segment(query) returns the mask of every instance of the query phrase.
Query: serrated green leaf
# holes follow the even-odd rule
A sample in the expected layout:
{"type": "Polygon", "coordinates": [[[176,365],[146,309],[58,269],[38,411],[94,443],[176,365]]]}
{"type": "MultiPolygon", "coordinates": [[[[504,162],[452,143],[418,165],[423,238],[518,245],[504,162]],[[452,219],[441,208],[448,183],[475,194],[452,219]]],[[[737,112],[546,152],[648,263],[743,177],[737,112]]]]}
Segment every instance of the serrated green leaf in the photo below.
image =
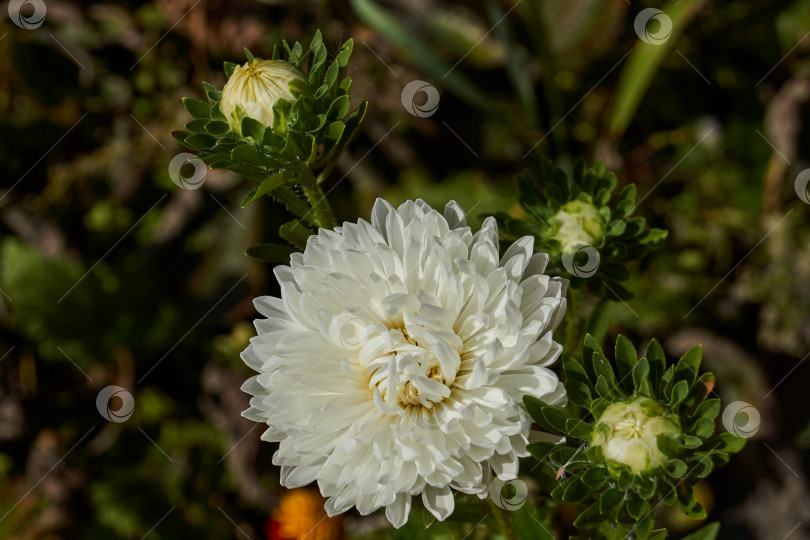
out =
{"type": "Polygon", "coordinates": [[[681,478],[685,475],[687,471],[687,467],[685,462],[679,459],[673,459],[668,462],[665,468],[668,474],[673,478],[677,479],[681,478]]]}
{"type": "Polygon", "coordinates": [[[333,101],[328,110],[326,116],[327,122],[332,122],[337,120],[341,120],[345,117],[349,110],[350,105],[348,96],[344,95],[338,97],[333,101]]]}
{"type": "Polygon", "coordinates": [[[602,519],[599,508],[599,502],[593,504],[581,512],[574,522],[574,526],[580,529],[592,529],[597,527],[602,523],[602,519]]]}
{"type": "Polygon", "coordinates": [[[678,439],[666,434],[658,434],[656,437],[657,447],[662,453],[668,457],[675,458],[678,454],[678,439]]]}
{"type": "Polygon", "coordinates": [[[686,398],[689,388],[687,381],[682,380],[674,385],[672,391],[670,401],[669,400],[670,407],[674,408],[682,402],[686,398]]]}
{"type": "Polygon", "coordinates": [[[218,121],[211,121],[206,123],[204,127],[205,131],[210,134],[216,136],[222,135],[230,130],[230,126],[226,122],[218,121]]]}
{"type": "Polygon", "coordinates": [[[573,380],[569,378],[564,383],[569,400],[573,403],[579,406],[587,409],[590,408],[593,399],[588,385],[577,380],[573,380]]]}
{"type": "Polygon", "coordinates": [[[690,387],[697,378],[699,369],[702,359],[702,345],[697,345],[692,347],[680,358],[675,367],[674,381],[676,383],[685,379],[690,387]]]}
{"type": "Polygon", "coordinates": [[[206,95],[210,103],[217,102],[221,100],[222,92],[216,88],[212,85],[206,82],[203,82],[202,85],[204,89],[206,95]]]}
{"type": "Polygon", "coordinates": [[[239,162],[257,166],[272,170],[280,168],[280,164],[277,160],[261,151],[256,147],[250,144],[242,144],[234,148],[231,152],[231,159],[235,162],[239,162]]]}
{"type": "Polygon", "coordinates": [[[713,463],[709,456],[704,454],[705,455],[701,455],[699,459],[689,463],[693,467],[689,474],[694,474],[698,478],[704,478],[708,476],[712,471],[714,467],[713,463]]]}
{"type": "Polygon", "coordinates": [[[539,442],[531,443],[526,446],[527,451],[536,459],[539,461],[544,461],[548,459],[552,451],[553,451],[560,445],[550,442],[541,441],[539,442]]]}
{"type": "Polygon", "coordinates": [[[575,380],[590,386],[591,382],[590,379],[583,366],[577,359],[572,356],[566,356],[563,361],[563,367],[566,381],[575,380]]]}
{"type": "Polygon", "coordinates": [[[656,228],[650,228],[642,239],[639,240],[644,244],[651,246],[656,246],[664,241],[668,236],[669,231],[667,230],[656,228]]]}
{"type": "Polygon", "coordinates": [[[595,387],[596,391],[598,395],[604,398],[608,398],[612,399],[618,397],[615,392],[613,388],[603,375],[598,375],[595,387]]]}
{"type": "Polygon", "coordinates": [[[570,463],[580,452],[580,450],[568,446],[558,445],[551,453],[548,459],[555,464],[562,466],[568,467],[570,463]]]}
{"type": "Polygon", "coordinates": [[[243,136],[252,138],[258,142],[262,142],[264,137],[265,127],[258,121],[245,115],[241,122],[241,131],[243,136]]]}
{"type": "Polygon", "coordinates": [[[666,366],[666,358],[663,349],[657,340],[652,339],[648,345],[645,353],[645,357],[649,363],[650,369],[649,378],[653,386],[653,390],[657,396],[660,391],[661,387],[661,382],[666,366]]]}
{"type": "Polygon", "coordinates": [[[221,111],[220,102],[215,102],[211,105],[210,112],[210,119],[225,122],[229,121],[228,120],[221,111]]]}
{"type": "Polygon", "coordinates": [[[352,113],[346,121],[343,133],[339,141],[334,147],[330,156],[330,167],[334,166],[334,164],[343,152],[350,141],[359,129],[360,124],[364,118],[367,111],[368,105],[368,101],[363,101],[352,113]]]}
{"type": "MultiPolygon", "coordinates": [[[[212,165],[216,163],[225,162],[230,162],[230,158],[229,154],[221,153],[214,153],[201,156],[202,161],[207,164],[212,165]]],[[[224,168],[223,166],[219,168],[224,168]]]]}
{"type": "Polygon", "coordinates": [[[526,395],[522,398],[527,411],[534,421],[540,423],[545,424],[545,420],[542,414],[542,409],[545,405],[543,402],[533,396],[526,395]]]}
{"type": "Polygon", "coordinates": [[[697,436],[685,435],[683,438],[683,444],[684,448],[689,449],[694,449],[699,447],[703,444],[703,440],[697,436]]]}
{"type": "Polygon", "coordinates": [[[632,374],[633,385],[636,392],[642,394],[650,396],[651,390],[648,379],[649,371],[649,365],[646,358],[641,358],[633,369],[632,374]],[[643,391],[647,389],[647,393],[643,391]]]}
{"type": "Polygon", "coordinates": [[[272,175],[260,183],[260,185],[254,190],[248,193],[241,206],[243,208],[254,202],[263,196],[271,193],[276,189],[284,184],[289,178],[290,173],[287,171],[281,171],[272,175]]]}
{"type": "Polygon", "coordinates": [[[181,130],[176,130],[171,133],[174,139],[181,143],[181,144],[185,145],[185,140],[190,134],[189,132],[181,130]]]}
{"type": "Polygon", "coordinates": [[[307,239],[313,234],[310,230],[303,226],[299,220],[295,219],[283,224],[279,229],[279,235],[292,244],[302,248],[306,247],[307,239]]]}
{"type": "Polygon", "coordinates": [[[191,116],[196,119],[209,119],[210,104],[200,100],[186,97],[182,99],[184,107],[191,116]]]}
{"type": "Polygon", "coordinates": [[[566,422],[566,435],[573,438],[584,440],[589,440],[590,438],[593,426],[591,424],[579,419],[569,418],[566,422]]]}
{"type": "Polygon", "coordinates": [[[721,403],[720,399],[715,398],[713,399],[708,399],[699,404],[694,412],[694,416],[713,420],[719,415],[721,408],[721,403]]]}
{"type": "Polygon", "coordinates": [[[590,411],[595,418],[599,418],[607,407],[612,403],[605,399],[600,397],[595,399],[591,404],[590,411]]]}
{"type": "MultiPolygon", "coordinates": [[[[324,75],[323,86],[317,90],[320,92],[321,88],[325,87],[325,93],[329,93],[334,86],[337,80],[339,72],[339,67],[336,61],[333,61],[329,66],[324,75]]],[[[316,92],[316,98],[318,97],[316,92]]]]}
{"type": "Polygon", "coordinates": [[[546,422],[547,425],[562,434],[566,433],[569,421],[574,420],[568,414],[561,410],[544,404],[542,408],[541,413],[546,422]]]}
{"type": "MultiPolygon", "coordinates": [[[[612,366],[602,352],[596,352],[592,358],[593,368],[598,380],[598,378],[603,377],[608,385],[610,393],[611,392],[617,391],[615,375],[612,366]]],[[[600,395],[605,396],[600,391],[600,395]]],[[[597,386],[597,392],[599,389],[597,384],[597,386]]]]}
{"type": "Polygon", "coordinates": [[[246,250],[245,255],[264,262],[275,264],[289,264],[291,254],[297,252],[294,247],[277,244],[267,243],[269,244],[261,244],[250,247],[246,250]]]}
{"type": "Polygon", "coordinates": [[[636,476],[629,471],[629,469],[623,468],[619,473],[616,479],[616,483],[619,489],[623,491],[627,491],[632,487],[635,482],[636,476]]]}
{"type": "Polygon", "coordinates": [[[707,418],[699,418],[695,423],[692,429],[692,433],[697,437],[704,439],[708,438],[713,434],[715,427],[714,420],[707,418]]]}
{"type": "Polygon", "coordinates": [[[651,507],[650,503],[639,498],[633,498],[628,500],[625,507],[628,513],[633,519],[638,520],[642,519],[650,511],[651,507]]]}
{"type": "Polygon", "coordinates": [[[563,502],[579,502],[588,497],[591,493],[590,488],[586,485],[577,477],[572,477],[565,481],[563,485],[559,486],[551,493],[555,498],[563,502]]]}
{"type": "Polygon", "coordinates": [[[746,440],[745,438],[734,435],[730,433],[722,433],[717,437],[723,444],[721,450],[725,452],[731,453],[735,453],[740,451],[745,446],[746,440]]]}
{"type": "Polygon", "coordinates": [[[215,144],[216,140],[213,136],[202,133],[197,133],[191,135],[184,140],[185,145],[193,149],[201,151],[209,150],[215,144]]]}
{"type": "Polygon", "coordinates": [[[698,502],[691,490],[686,492],[677,491],[676,496],[680,510],[684,512],[687,512],[693,508],[698,502]]]}
{"type": "Polygon", "coordinates": [[[591,467],[581,475],[582,481],[593,491],[599,490],[606,482],[609,476],[607,470],[602,467],[591,467]]]}
{"type": "Polygon", "coordinates": [[[635,532],[637,536],[638,540],[648,540],[651,535],[654,524],[654,518],[651,516],[649,510],[643,514],[641,518],[636,518],[638,522],[635,527],[635,532]]]}
{"type": "Polygon", "coordinates": [[[624,501],[624,492],[621,491],[615,488],[610,488],[604,492],[599,499],[599,511],[604,516],[613,516],[621,507],[624,501]]]}
{"type": "Polygon", "coordinates": [[[657,488],[657,477],[653,476],[643,478],[639,484],[638,491],[639,496],[644,500],[650,500],[656,492],[657,488]]]}
{"type": "Polygon", "coordinates": [[[205,133],[205,127],[208,122],[208,119],[195,119],[187,123],[183,126],[191,133],[205,133]]]}
{"type": "Polygon", "coordinates": [[[615,349],[615,358],[621,383],[625,389],[630,390],[631,377],[634,369],[638,362],[637,352],[634,346],[628,338],[620,334],[617,338],[615,349]]]}
{"type": "Polygon", "coordinates": [[[688,535],[684,536],[682,540],[715,540],[719,534],[720,526],[720,522],[714,522],[688,535]]]}

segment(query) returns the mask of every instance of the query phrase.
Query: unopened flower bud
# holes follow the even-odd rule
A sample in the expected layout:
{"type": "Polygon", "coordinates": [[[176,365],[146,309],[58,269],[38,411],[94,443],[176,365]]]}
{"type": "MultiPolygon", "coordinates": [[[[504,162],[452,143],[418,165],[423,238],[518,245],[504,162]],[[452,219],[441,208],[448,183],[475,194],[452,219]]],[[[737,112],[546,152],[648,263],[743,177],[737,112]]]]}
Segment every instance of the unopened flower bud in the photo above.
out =
{"type": "Polygon", "coordinates": [[[591,442],[592,446],[600,448],[603,456],[608,462],[628,467],[636,474],[650,471],[666,463],[667,458],[658,447],[656,436],[663,434],[674,438],[680,435],[681,431],[677,424],[665,416],[665,409],[651,398],[637,397],[609,405],[600,416],[595,425],[591,442]]]}
{"type": "Polygon", "coordinates": [[[552,217],[556,238],[564,248],[570,244],[583,243],[590,245],[598,245],[605,233],[604,220],[592,203],[580,200],[575,200],[564,204],[558,212],[552,217]]]}
{"type": "Polygon", "coordinates": [[[273,107],[279,100],[296,101],[290,89],[290,83],[295,80],[306,81],[302,73],[289,63],[281,60],[254,60],[241,66],[237,66],[223,89],[220,109],[234,131],[241,132],[241,120],[237,112],[238,107],[245,116],[252,118],[267,127],[272,127],[274,115],[273,107]]]}

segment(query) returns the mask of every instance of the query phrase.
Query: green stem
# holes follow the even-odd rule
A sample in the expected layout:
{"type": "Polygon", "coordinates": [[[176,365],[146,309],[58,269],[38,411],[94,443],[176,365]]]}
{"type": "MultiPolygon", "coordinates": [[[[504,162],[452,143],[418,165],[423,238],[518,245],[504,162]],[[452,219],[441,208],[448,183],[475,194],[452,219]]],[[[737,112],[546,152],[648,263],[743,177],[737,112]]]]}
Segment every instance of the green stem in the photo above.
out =
{"type": "Polygon", "coordinates": [[[310,170],[307,167],[302,173],[300,177],[301,184],[308,202],[312,208],[313,221],[318,227],[332,229],[338,226],[330,204],[320,185],[313,176],[310,170]]]}
{"type": "Polygon", "coordinates": [[[597,343],[602,343],[606,336],[612,319],[614,303],[610,300],[606,299],[602,299],[596,305],[592,311],[590,316],[586,324],[585,330],[589,333],[596,339],[597,343]]]}
{"type": "Polygon", "coordinates": [[[566,323],[563,346],[564,350],[567,354],[574,354],[573,348],[576,342],[577,333],[578,311],[578,290],[569,287],[567,296],[566,319],[566,323]]]}

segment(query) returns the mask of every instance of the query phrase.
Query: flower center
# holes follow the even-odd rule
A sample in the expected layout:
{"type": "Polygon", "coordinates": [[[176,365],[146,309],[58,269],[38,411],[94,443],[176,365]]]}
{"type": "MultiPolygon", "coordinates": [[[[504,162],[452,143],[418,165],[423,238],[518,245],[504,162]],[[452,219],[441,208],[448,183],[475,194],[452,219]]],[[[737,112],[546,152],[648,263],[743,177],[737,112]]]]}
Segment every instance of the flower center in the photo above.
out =
{"type": "Polygon", "coordinates": [[[453,330],[450,314],[435,306],[427,306],[424,311],[392,317],[367,329],[367,338],[360,352],[360,361],[368,378],[368,387],[374,394],[375,405],[386,413],[401,415],[413,408],[420,408],[432,413],[435,407],[450,397],[455,380],[460,368],[463,343],[453,330]]]}
{"type": "Polygon", "coordinates": [[[642,438],[644,435],[644,423],[646,418],[637,412],[630,412],[617,422],[614,428],[614,433],[618,436],[628,438],[642,438]]]}
{"type": "Polygon", "coordinates": [[[254,61],[244,67],[245,75],[248,77],[255,77],[260,75],[260,71],[258,67],[260,62],[258,60],[254,60],[254,61]]]}

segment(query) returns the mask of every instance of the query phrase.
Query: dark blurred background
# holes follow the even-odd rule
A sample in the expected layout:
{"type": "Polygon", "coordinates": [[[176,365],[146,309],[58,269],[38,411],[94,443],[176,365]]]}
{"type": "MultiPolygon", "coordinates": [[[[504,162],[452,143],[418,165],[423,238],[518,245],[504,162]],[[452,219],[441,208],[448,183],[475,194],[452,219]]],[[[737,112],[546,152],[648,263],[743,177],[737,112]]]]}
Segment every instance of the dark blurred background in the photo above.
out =
{"type": "MultiPolygon", "coordinates": [[[[260,427],[239,417],[248,399],[238,388],[251,373],[238,357],[252,335],[253,297],[277,292],[270,267],[243,256],[246,247],[267,240],[290,217],[268,200],[240,209],[248,184],[231,172],[209,171],[201,190],[178,189],[167,175],[168,162],[182,150],[170,134],[188,121],[180,97],[203,97],[201,81],[223,86],[222,61],[244,62],[243,46],[266,58],[280,39],[308,41],[318,27],[333,54],[342,40],[355,39],[348,75],[353,78],[353,102],[368,98],[371,107],[359,134],[326,186],[340,219],[365,218],[376,196],[396,202],[421,196],[436,206],[455,198],[477,217],[502,210],[518,215],[516,179],[529,149],[568,167],[577,156],[604,161],[624,183],[638,183],[641,215],[671,233],[663,249],[638,269],[628,287],[637,297],[613,306],[612,337],[620,331],[640,343],[657,336],[672,357],[701,342],[723,400],[751,403],[761,417],[747,448],[697,489],[711,520],[723,521],[722,538],[810,538],[808,351],[810,340],[810,199],[796,178],[810,166],[810,0],[737,2],[677,0],[662,4],[620,0],[417,0],[289,1],[156,0],[148,3],[45,1],[46,18],[36,27],[36,2],[3,4],[0,13],[0,370],[0,539],[330,538],[387,536],[383,517],[325,519],[314,491],[280,489],[270,443],[259,443],[260,427]],[[429,117],[414,116],[403,106],[402,88],[412,80],[424,80],[440,91],[439,109],[429,117]],[[646,7],[660,8],[672,23],[672,34],[657,45],[658,22],[639,35],[633,22],[646,7]],[[108,408],[122,415],[108,422],[95,406],[98,393],[111,384],[127,390],[112,397],[108,408]]],[[[685,517],[663,511],[659,521],[677,535],[698,525],[685,517]]]]}

